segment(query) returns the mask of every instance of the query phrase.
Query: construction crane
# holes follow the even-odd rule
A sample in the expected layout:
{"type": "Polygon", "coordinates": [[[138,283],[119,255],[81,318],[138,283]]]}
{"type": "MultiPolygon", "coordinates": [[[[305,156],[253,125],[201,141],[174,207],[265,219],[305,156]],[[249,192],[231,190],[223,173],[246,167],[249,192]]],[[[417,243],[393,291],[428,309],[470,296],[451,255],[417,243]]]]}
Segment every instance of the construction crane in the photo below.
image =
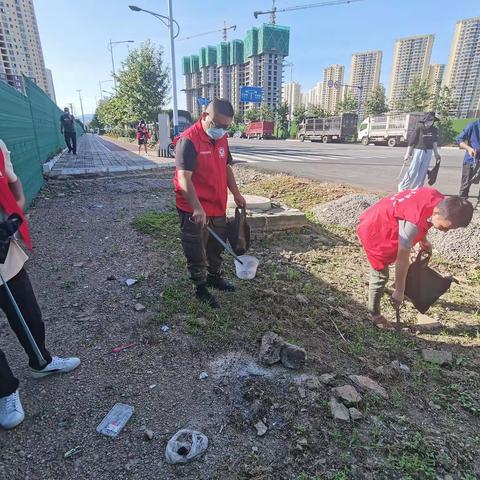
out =
{"type": "Polygon", "coordinates": [[[224,22],[224,27],[221,29],[214,30],[197,34],[195,35],[190,36],[181,38],[178,40],[187,40],[202,36],[207,35],[214,33],[223,32],[223,41],[226,42],[227,40],[227,31],[231,30],[235,31],[236,29],[236,25],[233,25],[228,27],[226,26],[226,22],[224,22]]]}
{"type": "Polygon", "coordinates": [[[345,4],[349,4],[355,2],[362,1],[364,0],[333,0],[324,2],[293,6],[280,9],[276,8],[276,0],[272,0],[272,9],[268,11],[255,11],[253,16],[257,19],[261,15],[270,14],[270,18],[271,24],[275,25],[276,21],[276,16],[277,12],[285,12],[304,9],[319,7],[327,6],[331,6],[345,4]]]}

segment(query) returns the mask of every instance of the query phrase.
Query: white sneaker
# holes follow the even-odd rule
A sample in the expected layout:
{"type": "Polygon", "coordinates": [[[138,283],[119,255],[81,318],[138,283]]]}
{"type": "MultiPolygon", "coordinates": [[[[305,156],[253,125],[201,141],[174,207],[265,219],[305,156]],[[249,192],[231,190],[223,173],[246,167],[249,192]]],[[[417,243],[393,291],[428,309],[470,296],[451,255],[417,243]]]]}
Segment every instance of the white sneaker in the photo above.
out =
{"type": "Polygon", "coordinates": [[[52,374],[59,373],[66,373],[71,371],[78,367],[80,363],[80,359],[75,357],[62,358],[54,356],[51,361],[46,367],[41,370],[36,370],[32,369],[32,377],[37,379],[45,377],[52,374]]]}
{"type": "Polygon", "coordinates": [[[18,390],[9,396],[0,398],[0,426],[5,429],[11,429],[23,422],[24,418],[24,411],[20,399],[19,395],[18,390]]]}

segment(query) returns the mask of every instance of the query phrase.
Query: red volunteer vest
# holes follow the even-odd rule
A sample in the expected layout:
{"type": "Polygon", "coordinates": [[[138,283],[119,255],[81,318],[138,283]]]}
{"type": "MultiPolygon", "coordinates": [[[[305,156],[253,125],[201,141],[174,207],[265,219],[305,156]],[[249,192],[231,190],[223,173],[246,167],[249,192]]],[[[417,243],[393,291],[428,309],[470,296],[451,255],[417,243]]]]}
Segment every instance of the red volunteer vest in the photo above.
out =
{"type": "Polygon", "coordinates": [[[385,198],[372,206],[364,212],[360,218],[360,223],[357,230],[358,236],[366,252],[368,260],[375,270],[381,270],[396,261],[399,242],[398,238],[399,233],[398,220],[405,220],[416,225],[419,231],[413,243],[417,243],[425,237],[431,225],[428,221],[432,214],[434,209],[445,197],[435,189],[429,188],[420,188],[415,190],[407,190],[385,198]]]}
{"type": "MultiPolygon", "coordinates": [[[[195,170],[192,174],[192,182],[200,202],[207,216],[211,217],[220,216],[225,216],[227,204],[227,172],[228,144],[226,135],[213,143],[209,136],[204,131],[199,120],[187,130],[181,134],[181,138],[187,138],[193,143],[197,156],[197,161],[195,170]]],[[[176,196],[176,205],[178,209],[187,212],[192,213],[193,209],[183,196],[178,179],[178,168],[174,180],[174,185],[176,196]]]]}
{"type": "Polygon", "coordinates": [[[32,247],[28,225],[22,211],[19,207],[9,187],[8,178],[6,172],[6,168],[4,154],[0,148],[0,206],[6,214],[9,216],[14,213],[18,214],[22,218],[23,222],[19,229],[20,234],[27,247],[32,251],[32,247]]]}

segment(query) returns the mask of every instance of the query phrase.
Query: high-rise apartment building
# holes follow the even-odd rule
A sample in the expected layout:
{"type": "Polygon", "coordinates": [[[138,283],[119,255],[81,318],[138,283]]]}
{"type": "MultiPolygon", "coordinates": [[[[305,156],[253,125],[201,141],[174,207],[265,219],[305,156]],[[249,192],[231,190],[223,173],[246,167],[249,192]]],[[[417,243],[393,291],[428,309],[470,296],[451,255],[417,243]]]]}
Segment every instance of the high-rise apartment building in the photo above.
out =
{"type": "Polygon", "coordinates": [[[320,106],[329,113],[332,114],[336,113],[338,104],[343,100],[344,94],[344,88],[343,86],[344,82],[345,66],[336,64],[324,69],[324,74],[321,89],[320,106]]]}
{"type": "Polygon", "coordinates": [[[0,0],[0,78],[18,89],[23,90],[23,75],[30,78],[48,94],[48,86],[42,49],[38,29],[34,8],[33,0],[0,0]]]}
{"type": "Polygon", "coordinates": [[[354,53],[352,56],[350,71],[350,76],[349,85],[351,85],[350,92],[356,97],[360,116],[362,118],[367,100],[370,93],[379,86],[381,70],[382,56],[382,51],[366,51],[368,52],[354,53]]]}
{"type": "Polygon", "coordinates": [[[56,101],[56,97],[54,85],[52,72],[49,68],[45,69],[46,74],[47,86],[47,92],[46,92],[54,103],[58,103],[56,101]]]}
{"type": "Polygon", "coordinates": [[[318,82],[314,87],[306,92],[307,93],[302,94],[301,101],[303,106],[308,109],[309,107],[316,106],[320,106],[322,101],[323,82],[318,82]]]}
{"type": "Polygon", "coordinates": [[[284,85],[282,94],[283,100],[289,107],[289,114],[291,119],[294,110],[301,105],[302,100],[301,91],[301,87],[299,83],[295,82],[291,82],[284,85]]]}
{"type": "Polygon", "coordinates": [[[403,100],[405,94],[409,87],[416,78],[425,79],[427,78],[434,38],[433,34],[431,35],[419,35],[397,40],[395,46],[388,95],[388,104],[390,109],[394,111],[399,107],[399,103],[403,100]]]}
{"type": "Polygon", "coordinates": [[[229,42],[224,42],[215,47],[211,46],[201,48],[199,55],[193,55],[182,58],[182,70],[185,80],[186,106],[195,118],[201,114],[201,107],[197,101],[199,97],[210,99],[217,97],[225,98],[231,101],[236,112],[243,114],[248,110],[259,105],[248,102],[240,102],[240,86],[255,86],[262,87],[262,104],[274,109],[282,102],[283,62],[289,51],[289,28],[270,24],[265,24],[258,28],[254,27],[248,31],[245,40],[233,40],[229,42]]]}
{"type": "Polygon", "coordinates": [[[466,118],[473,117],[478,117],[480,114],[480,17],[475,17],[469,19],[461,20],[456,23],[454,34],[444,81],[445,85],[451,89],[453,98],[457,101],[457,116],[466,118]]]}
{"type": "Polygon", "coordinates": [[[431,64],[429,67],[427,80],[428,80],[429,91],[432,97],[432,99],[436,97],[440,94],[442,86],[445,70],[445,64],[431,64]]]}

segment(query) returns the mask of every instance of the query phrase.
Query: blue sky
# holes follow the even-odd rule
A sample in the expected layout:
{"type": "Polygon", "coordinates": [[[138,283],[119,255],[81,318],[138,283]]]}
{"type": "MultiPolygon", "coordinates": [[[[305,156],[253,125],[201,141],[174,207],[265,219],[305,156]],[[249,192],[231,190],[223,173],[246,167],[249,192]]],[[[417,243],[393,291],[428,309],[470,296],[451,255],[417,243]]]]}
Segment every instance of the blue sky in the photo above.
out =
{"type": "MultiPolygon", "coordinates": [[[[278,13],[277,24],[290,26],[290,54],[287,60],[294,63],[293,79],[302,85],[302,91],[306,91],[322,79],[323,68],[335,63],[345,64],[348,79],[351,53],[368,50],[383,50],[381,82],[388,86],[394,43],[397,38],[418,34],[436,34],[431,63],[447,63],[450,45],[456,20],[480,15],[480,0],[363,0],[357,3],[278,13]]],[[[79,105],[77,89],[81,89],[85,113],[93,113],[100,94],[98,81],[110,79],[111,63],[107,44],[109,40],[134,40],[137,44],[149,38],[165,48],[166,59],[170,64],[168,29],[151,15],[131,12],[127,6],[133,3],[143,8],[167,15],[168,0],[34,0],[46,66],[52,70],[58,103],[62,107],[70,102],[79,105]]],[[[174,16],[181,26],[181,37],[221,28],[225,19],[228,25],[237,24],[237,30],[229,34],[229,39],[237,38],[243,39],[248,28],[269,21],[266,15],[255,21],[253,11],[270,9],[272,0],[174,0],[174,16]]],[[[178,89],[184,87],[180,69],[181,56],[197,53],[201,46],[220,43],[221,32],[176,43],[178,89]]],[[[314,3],[318,0],[277,0],[277,8],[314,3]]],[[[114,48],[117,67],[128,53],[127,45],[119,45],[114,48]]],[[[179,107],[184,106],[185,96],[179,91],[179,107]]],[[[113,89],[112,83],[103,83],[103,89],[113,89]]],[[[285,79],[291,78],[289,68],[285,79]]]]}

